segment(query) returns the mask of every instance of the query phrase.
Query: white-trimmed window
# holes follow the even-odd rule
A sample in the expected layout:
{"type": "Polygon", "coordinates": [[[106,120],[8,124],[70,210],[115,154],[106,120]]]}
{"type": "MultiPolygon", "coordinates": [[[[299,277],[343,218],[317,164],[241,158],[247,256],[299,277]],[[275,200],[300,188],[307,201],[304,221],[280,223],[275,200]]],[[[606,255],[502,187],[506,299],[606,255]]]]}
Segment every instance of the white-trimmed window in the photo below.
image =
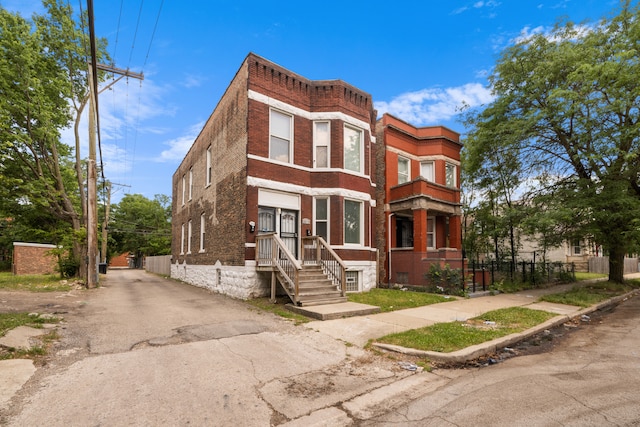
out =
{"type": "Polygon", "coordinates": [[[314,198],[314,235],[320,236],[329,244],[329,198],[325,197],[314,198]]]}
{"type": "Polygon", "coordinates": [[[582,250],[581,241],[578,239],[573,239],[572,242],[572,255],[582,255],[582,250]]]}
{"type": "Polygon", "coordinates": [[[192,200],[193,194],[193,171],[192,167],[189,171],[189,200],[192,200]]]}
{"type": "Polygon", "coordinates": [[[450,163],[446,163],[445,166],[445,182],[446,186],[451,187],[456,187],[456,167],[455,165],[450,163]]]}
{"type": "Polygon", "coordinates": [[[410,160],[406,158],[402,157],[398,157],[398,184],[406,183],[410,181],[410,160]]]}
{"type": "Polygon", "coordinates": [[[290,163],[293,155],[292,153],[293,149],[292,139],[293,131],[293,116],[273,109],[270,112],[270,135],[269,156],[271,159],[283,162],[290,163]]]}
{"type": "Polygon", "coordinates": [[[426,229],[427,237],[427,248],[430,249],[436,249],[436,221],[435,217],[428,217],[427,220],[427,231],[426,229]]]}
{"type": "Polygon", "coordinates": [[[205,185],[208,186],[211,184],[212,176],[212,148],[210,145],[207,149],[206,154],[206,178],[205,185]]]}
{"type": "Polygon", "coordinates": [[[191,253],[192,233],[192,222],[193,221],[189,220],[188,225],[187,248],[187,254],[189,254],[191,253]]]}
{"type": "Polygon", "coordinates": [[[434,162],[432,161],[424,161],[420,163],[420,176],[421,176],[426,180],[432,182],[434,182],[434,162]]]}
{"type": "Polygon", "coordinates": [[[344,130],[344,169],[356,172],[363,172],[364,156],[364,150],[363,131],[357,128],[345,125],[344,130]]]}
{"type": "Polygon", "coordinates": [[[326,168],[330,166],[330,121],[315,121],[313,124],[314,158],[314,167],[319,168],[326,168]]]}
{"type": "Polygon", "coordinates": [[[363,242],[363,234],[364,230],[363,223],[363,204],[361,201],[357,201],[345,199],[344,202],[344,244],[354,244],[361,245],[363,242]]]}
{"type": "Polygon", "coordinates": [[[205,227],[206,223],[205,219],[205,215],[203,212],[200,217],[200,244],[199,251],[204,253],[205,249],[205,227]]]}
{"type": "Polygon", "coordinates": [[[185,238],[185,226],[183,223],[181,226],[181,234],[180,253],[181,255],[184,254],[185,238]]]}
{"type": "Polygon", "coordinates": [[[186,177],[187,176],[183,175],[181,181],[182,199],[182,205],[184,205],[186,201],[186,177]]]}
{"type": "Polygon", "coordinates": [[[345,272],[346,286],[346,292],[358,292],[360,289],[360,271],[353,270],[349,270],[345,272]]]}

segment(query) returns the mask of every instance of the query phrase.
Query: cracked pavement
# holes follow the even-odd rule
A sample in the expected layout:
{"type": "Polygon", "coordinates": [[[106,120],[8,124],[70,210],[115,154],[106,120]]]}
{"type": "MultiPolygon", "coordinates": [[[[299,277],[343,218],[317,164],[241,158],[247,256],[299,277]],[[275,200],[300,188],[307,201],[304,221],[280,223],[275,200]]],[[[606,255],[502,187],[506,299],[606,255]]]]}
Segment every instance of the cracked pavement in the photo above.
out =
{"type": "Polygon", "coordinates": [[[636,425],[640,419],[640,327],[640,296],[627,299],[608,314],[592,315],[590,323],[569,330],[549,352],[516,357],[486,368],[446,369],[417,373],[401,369],[402,355],[389,356],[368,351],[254,308],[244,303],[191,286],[135,270],[110,270],[99,289],[75,292],[65,307],[65,321],[57,328],[61,338],[47,364],[39,368],[5,408],[0,408],[0,424],[15,426],[155,425],[332,426],[622,425],[636,425]]]}
{"type": "Polygon", "coordinates": [[[318,332],[295,326],[292,322],[253,308],[247,304],[188,285],[135,270],[110,270],[98,289],[81,292],[82,303],[68,312],[59,328],[61,339],[54,350],[56,355],[34,375],[1,413],[1,421],[11,425],[45,425],[52,426],[93,425],[279,425],[321,409],[332,407],[362,394],[411,375],[389,359],[379,357],[318,332]]]}

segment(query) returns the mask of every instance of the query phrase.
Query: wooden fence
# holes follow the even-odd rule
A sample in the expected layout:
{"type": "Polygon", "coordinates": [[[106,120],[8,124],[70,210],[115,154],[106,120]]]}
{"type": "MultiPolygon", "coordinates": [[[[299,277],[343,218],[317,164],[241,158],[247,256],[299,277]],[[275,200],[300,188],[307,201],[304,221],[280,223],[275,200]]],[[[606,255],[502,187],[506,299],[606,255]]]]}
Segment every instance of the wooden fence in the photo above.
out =
{"type": "Polygon", "coordinates": [[[145,269],[147,272],[169,276],[171,271],[171,255],[166,255],[162,256],[149,256],[145,258],[145,269]]]}
{"type": "MultiPolygon", "coordinates": [[[[605,256],[606,257],[592,257],[588,259],[589,267],[589,272],[603,274],[609,274],[609,258],[605,256]]],[[[624,258],[624,274],[636,273],[640,271],[639,266],[639,258],[624,258]]]]}

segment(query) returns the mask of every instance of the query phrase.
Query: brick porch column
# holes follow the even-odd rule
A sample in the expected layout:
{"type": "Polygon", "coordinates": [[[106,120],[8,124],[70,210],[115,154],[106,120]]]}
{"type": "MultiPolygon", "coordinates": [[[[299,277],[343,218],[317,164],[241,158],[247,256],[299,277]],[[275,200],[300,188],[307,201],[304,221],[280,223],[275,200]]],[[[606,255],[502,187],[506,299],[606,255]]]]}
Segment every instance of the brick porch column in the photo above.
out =
{"type": "Polygon", "coordinates": [[[413,252],[427,252],[427,237],[426,233],[427,223],[427,210],[421,209],[414,209],[413,212],[413,252]]]}

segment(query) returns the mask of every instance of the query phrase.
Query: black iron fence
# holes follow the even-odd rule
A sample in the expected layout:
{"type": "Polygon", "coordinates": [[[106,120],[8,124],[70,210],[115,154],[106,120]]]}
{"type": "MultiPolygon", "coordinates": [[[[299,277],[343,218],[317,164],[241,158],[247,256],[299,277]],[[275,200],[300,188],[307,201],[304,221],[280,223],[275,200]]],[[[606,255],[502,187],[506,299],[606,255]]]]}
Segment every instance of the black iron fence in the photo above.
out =
{"type": "Polygon", "coordinates": [[[575,281],[575,265],[571,263],[522,261],[513,262],[509,261],[501,262],[494,261],[478,262],[472,260],[468,262],[464,282],[464,289],[468,292],[485,291],[495,287],[499,283],[525,284],[529,287],[540,287],[553,283],[575,281]]]}

